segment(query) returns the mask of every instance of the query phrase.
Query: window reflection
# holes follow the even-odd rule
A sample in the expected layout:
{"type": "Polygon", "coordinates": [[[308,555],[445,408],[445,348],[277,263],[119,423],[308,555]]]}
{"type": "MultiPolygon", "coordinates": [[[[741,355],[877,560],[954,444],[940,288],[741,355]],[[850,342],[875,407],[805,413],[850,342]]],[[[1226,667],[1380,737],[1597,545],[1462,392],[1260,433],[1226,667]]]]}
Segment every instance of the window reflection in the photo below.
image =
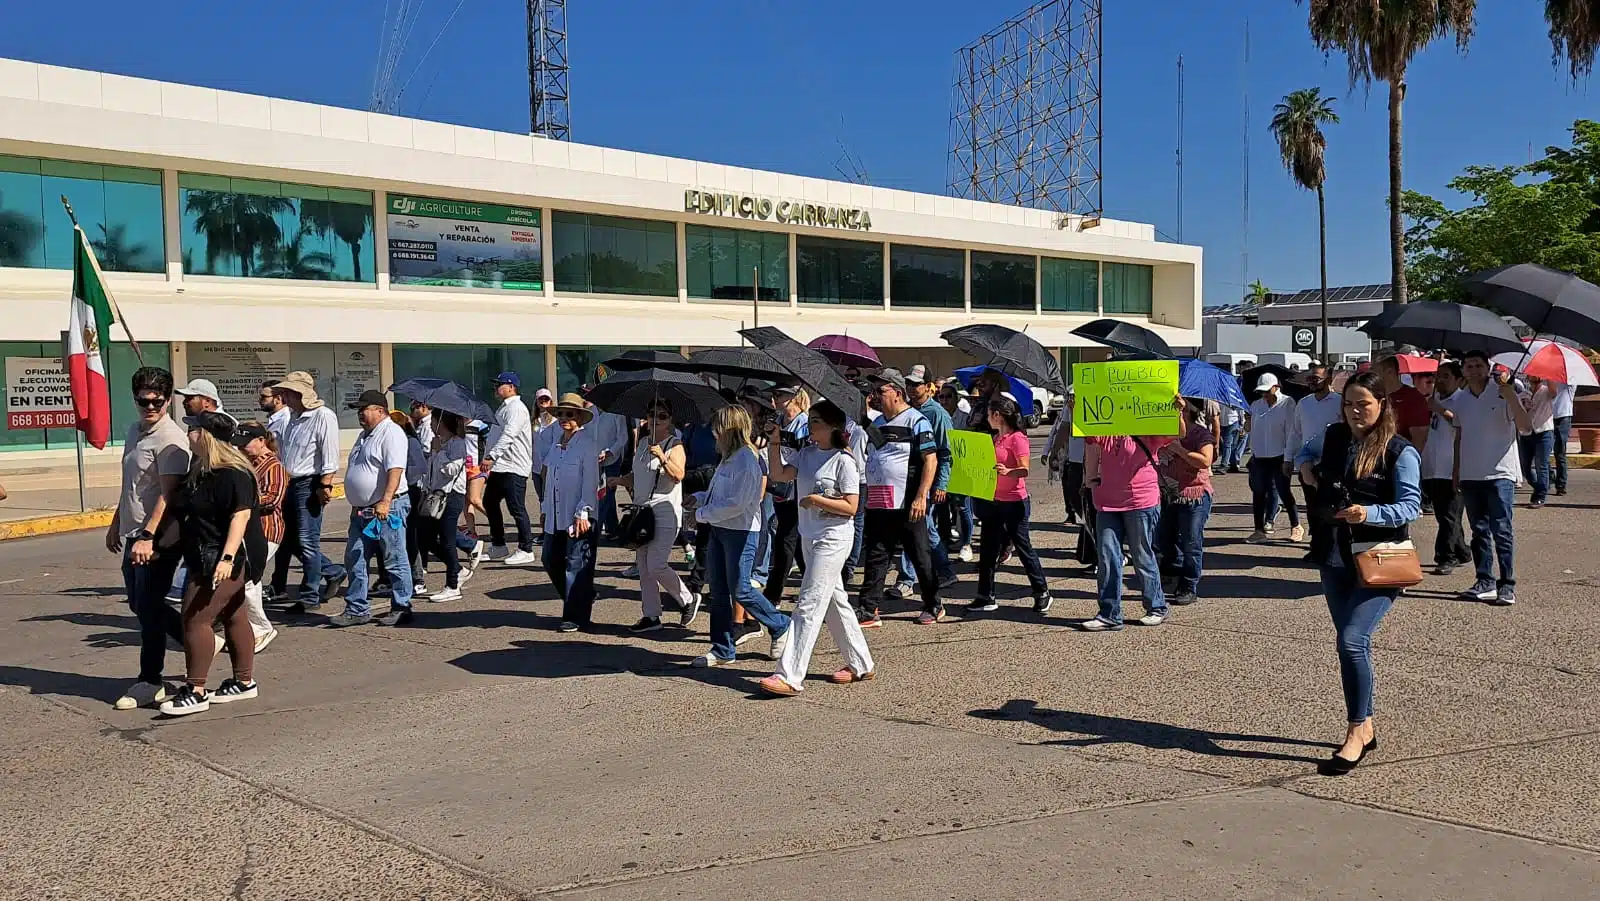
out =
{"type": "Polygon", "coordinates": [[[891,245],[891,305],[895,307],[947,308],[964,309],[964,251],[956,249],[921,247],[905,245],[891,245]]]}
{"type": "Polygon", "coordinates": [[[1099,300],[1098,294],[1099,266],[1097,261],[1071,259],[1045,258],[1042,263],[1041,278],[1041,299],[1043,311],[1097,313],[1099,300]]]}
{"type": "Polygon", "coordinates": [[[1153,305],[1153,267],[1139,264],[1105,263],[1104,268],[1104,313],[1109,314],[1151,314],[1153,305]]]}
{"type": "Polygon", "coordinates": [[[805,236],[796,238],[797,287],[800,303],[815,303],[861,305],[881,305],[883,301],[883,255],[882,244],[805,236]]]}
{"type": "Polygon", "coordinates": [[[160,171],[0,155],[0,267],[71,269],[74,251],[71,221],[59,199],[66,196],[94,249],[103,269],[110,271],[159,273],[165,271],[160,171]]]}
{"type": "Polygon", "coordinates": [[[590,293],[659,296],[677,296],[676,227],[674,223],[556,211],[552,215],[555,289],[559,291],[590,293]]]}
{"type": "Polygon", "coordinates": [[[179,206],[183,218],[182,259],[185,274],[357,282],[375,282],[374,217],[370,192],[181,173],[179,206]]]}
{"type": "Polygon", "coordinates": [[[787,304],[789,297],[789,241],[787,233],[718,228],[690,224],[685,227],[688,296],[695,298],[750,301],[754,291],[753,284],[759,271],[761,301],[787,304]]]}
{"type": "Polygon", "coordinates": [[[972,252],[972,304],[974,309],[989,309],[1031,311],[1035,309],[1035,259],[1031,256],[976,252],[972,252]]]}

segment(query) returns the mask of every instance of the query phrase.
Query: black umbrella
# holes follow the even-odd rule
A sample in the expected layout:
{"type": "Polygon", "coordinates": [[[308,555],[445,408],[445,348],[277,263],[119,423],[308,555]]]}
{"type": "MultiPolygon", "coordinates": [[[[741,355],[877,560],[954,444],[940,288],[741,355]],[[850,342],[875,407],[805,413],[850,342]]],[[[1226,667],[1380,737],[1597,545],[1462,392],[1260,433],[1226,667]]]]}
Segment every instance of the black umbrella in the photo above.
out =
{"type": "Polygon", "coordinates": [[[1573,275],[1536,264],[1526,263],[1492,269],[1470,275],[1462,284],[1476,303],[1498,312],[1521,320],[1538,335],[1551,335],[1568,338],[1586,346],[1600,346],[1600,287],[1573,275]]]}
{"type": "Polygon", "coordinates": [[[1064,395],[1066,390],[1056,357],[1037,342],[1023,333],[1000,325],[980,324],[953,329],[942,333],[941,337],[953,347],[977,358],[986,365],[1032,385],[1049,389],[1064,395]]]}
{"type": "Polygon", "coordinates": [[[588,390],[586,398],[601,410],[634,419],[641,419],[648,415],[651,405],[659,400],[666,402],[676,421],[708,422],[715,410],[728,404],[717,390],[693,374],[657,369],[643,369],[616,372],[588,390]]]}
{"type": "MultiPolygon", "coordinates": [[[[680,366],[689,362],[683,355],[674,351],[640,349],[628,351],[619,356],[606,360],[601,364],[613,372],[632,371],[654,368],[680,366]]],[[[681,368],[677,371],[689,371],[681,368]]]]}
{"type": "Polygon", "coordinates": [[[1111,348],[1122,356],[1145,359],[1176,359],[1171,348],[1159,335],[1148,329],[1127,321],[1103,318],[1092,321],[1073,330],[1072,334],[1091,340],[1111,348]]]}
{"type": "Polygon", "coordinates": [[[452,381],[438,378],[419,377],[402,381],[389,386],[389,391],[426,404],[430,407],[462,416],[469,420],[476,419],[491,423],[495,418],[495,413],[487,404],[476,397],[468,388],[452,381]]]}
{"type": "Polygon", "coordinates": [[[1498,315],[1484,307],[1448,302],[1424,301],[1392,306],[1357,329],[1374,338],[1390,341],[1397,344],[1411,344],[1424,349],[1478,350],[1490,354],[1522,351],[1525,347],[1510,325],[1498,315]]]}
{"type": "Polygon", "coordinates": [[[691,353],[683,366],[673,365],[664,368],[750,379],[769,381],[785,381],[789,376],[785,369],[760,349],[737,347],[713,347],[691,353]]]}
{"type": "Polygon", "coordinates": [[[765,353],[785,370],[785,377],[791,376],[815,396],[829,401],[841,408],[850,419],[860,421],[865,414],[865,400],[861,392],[838,372],[832,363],[819,352],[795,341],[778,329],[771,326],[741,330],[740,334],[765,353]]]}
{"type": "Polygon", "coordinates": [[[1256,385],[1262,375],[1272,373],[1278,380],[1281,393],[1295,400],[1303,398],[1311,393],[1310,386],[1298,381],[1299,373],[1277,364],[1263,364],[1246,370],[1240,377],[1241,386],[1247,399],[1252,402],[1260,396],[1260,392],[1256,390],[1256,385]]]}

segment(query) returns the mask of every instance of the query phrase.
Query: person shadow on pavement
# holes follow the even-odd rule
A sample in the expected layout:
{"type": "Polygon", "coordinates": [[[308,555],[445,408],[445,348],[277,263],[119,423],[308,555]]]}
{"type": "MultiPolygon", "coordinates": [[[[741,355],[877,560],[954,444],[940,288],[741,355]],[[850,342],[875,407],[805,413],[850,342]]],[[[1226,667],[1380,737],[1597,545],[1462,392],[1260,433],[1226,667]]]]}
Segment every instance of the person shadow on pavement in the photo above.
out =
{"type": "Polygon", "coordinates": [[[996,709],[978,709],[969,711],[969,716],[981,719],[1034,723],[1059,732],[1072,733],[1083,737],[1042,742],[1041,744],[1080,748],[1112,744],[1132,744],[1158,750],[1181,750],[1209,756],[1316,763],[1324,757],[1225,747],[1220,742],[1301,746],[1306,748],[1337,749],[1336,744],[1272,736],[1218,732],[1134,719],[1040,708],[1037,701],[1029,699],[1012,699],[996,709]]]}
{"type": "MultiPolygon", "coordinates": [[[[736,665],[716,668],[692,668],[686,664],[692,657],[678,657],[635,645],[603,643],[583,640],[544,641],[516,640],[507,648],[466,653],[448,662],[473,674],[549,679],[612,675],[624,673],[645,677],[670,677],[687,678],[723,687],[753,691],[754,681],[771,673],[772,662],[763,657],[745,655],[736,665]]],[[[704,648],[703,640],[695,643],[695,651],[704,648]]]]}

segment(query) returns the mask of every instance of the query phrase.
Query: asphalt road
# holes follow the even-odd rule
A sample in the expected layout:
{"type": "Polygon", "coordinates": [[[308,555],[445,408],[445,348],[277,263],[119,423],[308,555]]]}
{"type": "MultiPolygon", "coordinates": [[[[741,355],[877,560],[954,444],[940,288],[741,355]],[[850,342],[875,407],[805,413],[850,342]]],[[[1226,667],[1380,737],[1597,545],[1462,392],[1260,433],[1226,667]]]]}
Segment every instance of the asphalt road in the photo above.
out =
{"type": "MultiPolygon", "coordinates": [[[[639,608],[620,550],[601,555],[600,635],[557,636],[559,605],[541,572],[486,565],[461,602],[420,606],[415,628],[331,630],[293,619],[256,665],[262,697],[174,722],[109,706],[136,671],[137,636],[115,563],[93,533],[0,544],[0,898],[493,899],[569,894],[599,899],[748,896],[776,899],[1298,898],[1591,899],[1600,883],[1600,648],[1594,639],[1600,583],[1600,473],[1575,472],[1573,493],[1541,511],[1517,510],[1520,604],[1509,610],[1451,599],[1468,578],[1432,579],[1396,606],[1377,637],[1379,752],[1342,780],[1315,775],[1343,730],[1332,628],[1302,548],[1244,545],[1249,526],[1243,476],[1224,477],[1209,536],[1204,598],[1160,628],[1085,636],[1065,624],[1093,613],[1092,588],[1067,557],[1058,486],[1034,480],[1036,532],[1059,603],[1044,620],[1033,615],[1016,565],[1002,573],[1001,612],[919,628],[903,612],[869,637],[881,669],[877,681],[843,688],[814,680],[801,699],[764,701],[751,693],[772,664],[752,653],[731,669],[698,672],[681,664],[706,649],[704,631],[624,635],[639,608]]],[[[824,636],[813,675],[829,673],[839,660],[824,636]]],[[[973,571],[964,566],[956,602],[972,597],[973,571]]],[[[168,655],[168,676],[181,674],[181,655],[168,655]]]]}

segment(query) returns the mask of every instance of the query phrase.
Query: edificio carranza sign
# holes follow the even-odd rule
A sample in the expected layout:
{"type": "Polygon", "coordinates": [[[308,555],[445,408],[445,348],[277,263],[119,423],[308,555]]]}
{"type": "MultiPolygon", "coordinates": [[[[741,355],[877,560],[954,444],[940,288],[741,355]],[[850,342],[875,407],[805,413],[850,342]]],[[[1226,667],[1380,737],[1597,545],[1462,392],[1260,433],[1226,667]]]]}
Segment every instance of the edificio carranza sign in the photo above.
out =
{"type": "Polygon", "coordinates": [[[870,230],[872,226],[870,213],[864,209],[768,198],[759,196],[687,189],[685,193],[685,211],[704,214],[730,216],[791,224],[858,230],[870,230]]]}

